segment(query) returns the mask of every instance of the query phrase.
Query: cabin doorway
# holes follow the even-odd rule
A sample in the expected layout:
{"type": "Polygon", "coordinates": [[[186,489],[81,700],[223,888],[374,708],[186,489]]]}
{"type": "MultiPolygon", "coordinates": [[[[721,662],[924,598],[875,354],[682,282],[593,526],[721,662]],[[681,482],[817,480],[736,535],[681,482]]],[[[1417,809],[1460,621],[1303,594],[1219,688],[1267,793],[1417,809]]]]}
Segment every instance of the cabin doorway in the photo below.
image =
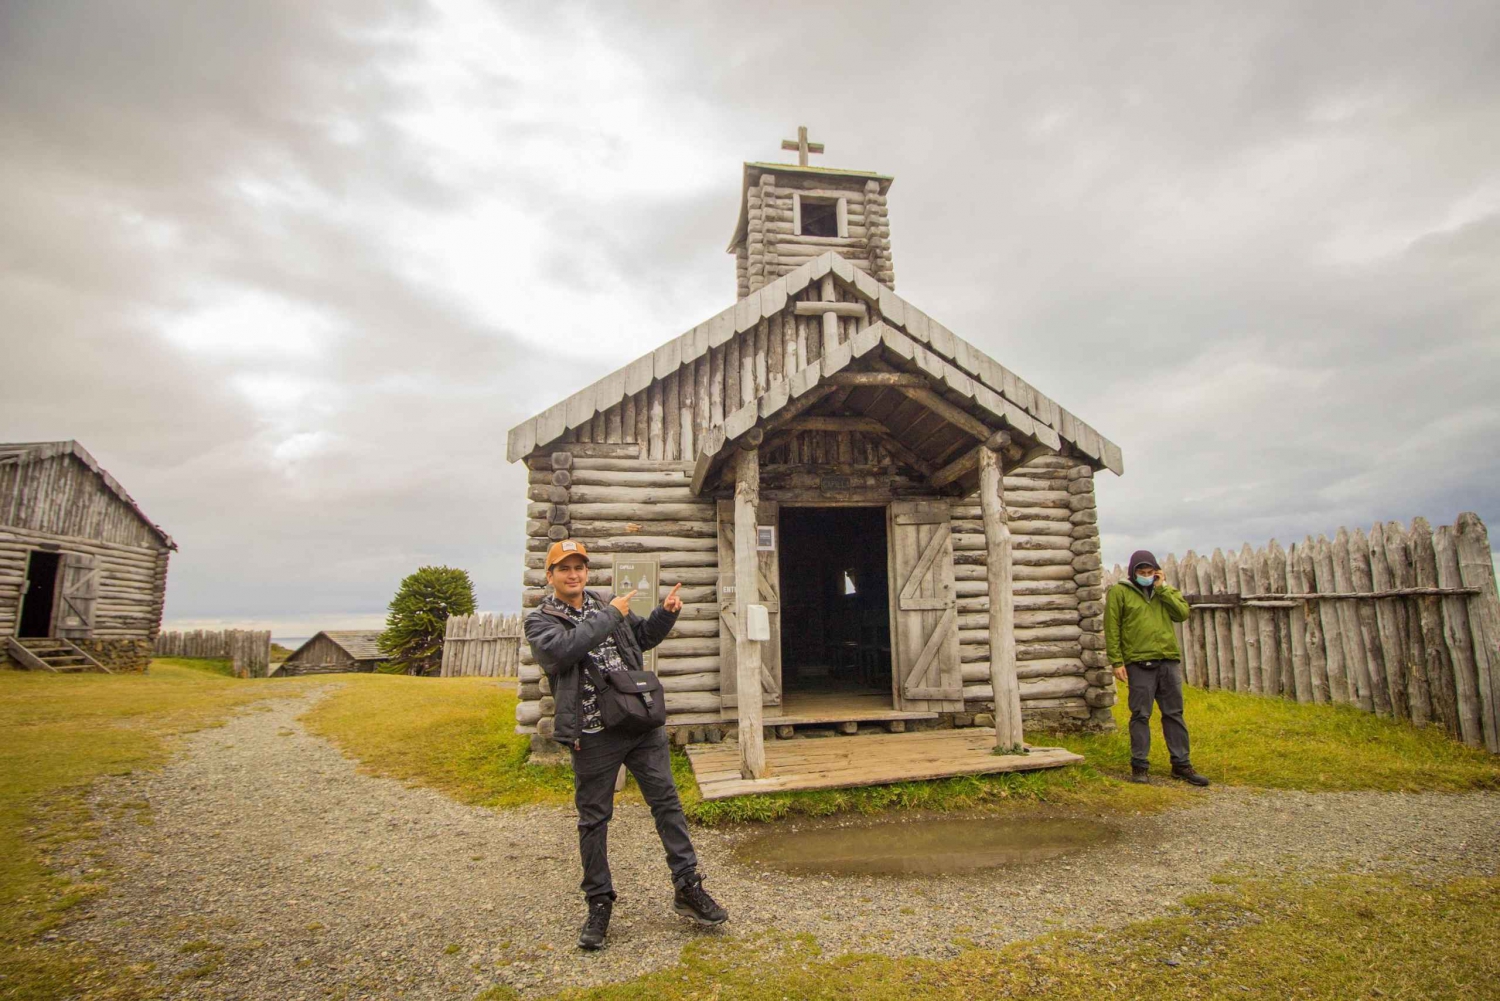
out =
{"type": "Polygon", "coordinates": [[[28,560],[26,584],[16,636],[23,638],[43,638],[52,636],[57,587],[61,557],[59,553],[36,550],[31,552],[28,560]]]}
{"type": "Polygon", "coordinates": [[[781,643],[783,700],[782,713],[789,716],[836,714],[835,708],[891,709],[893,700],[886,511],[879,507],[780,508],[781,643]]]}

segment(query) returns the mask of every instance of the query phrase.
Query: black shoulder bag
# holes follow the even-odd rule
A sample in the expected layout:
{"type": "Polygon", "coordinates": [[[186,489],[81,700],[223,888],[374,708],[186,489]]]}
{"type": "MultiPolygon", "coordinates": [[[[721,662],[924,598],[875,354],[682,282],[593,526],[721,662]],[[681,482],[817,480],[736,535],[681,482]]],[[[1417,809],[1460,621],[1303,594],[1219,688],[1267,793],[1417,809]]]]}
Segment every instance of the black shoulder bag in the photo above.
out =
{"type": "Polygon", "coordinates": [[[630,734],[642,734],[664,725],[666,714],[662,684],[655,673],[647,671],[617,671],[603,672],[590,663],[602,725],[605,729],[630,734]]]}

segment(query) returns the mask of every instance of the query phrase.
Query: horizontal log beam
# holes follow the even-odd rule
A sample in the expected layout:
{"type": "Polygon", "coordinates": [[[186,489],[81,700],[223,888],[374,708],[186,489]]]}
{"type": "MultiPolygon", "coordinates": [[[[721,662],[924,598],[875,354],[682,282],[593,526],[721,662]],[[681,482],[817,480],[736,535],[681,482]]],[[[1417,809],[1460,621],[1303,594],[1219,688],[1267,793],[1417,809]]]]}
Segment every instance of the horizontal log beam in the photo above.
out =
{"type": "Polygon", "coordinates": [[[879,435],[890,435],[889,429],[879,421],[867,417],[822,416],[802,416],[789,421],[782,426],[783,431],[830,431],[834,432],[855,431],[879,435]]]}
{"type": "Polygon", "coordinates": [[[864,303],[850,302],[817,302],[797,301],[794,307],[795,314],[801,316],[819,316],[829,312],[842,317],[857,317],[862,319],[867,318],[868,308],[864,303]]]}

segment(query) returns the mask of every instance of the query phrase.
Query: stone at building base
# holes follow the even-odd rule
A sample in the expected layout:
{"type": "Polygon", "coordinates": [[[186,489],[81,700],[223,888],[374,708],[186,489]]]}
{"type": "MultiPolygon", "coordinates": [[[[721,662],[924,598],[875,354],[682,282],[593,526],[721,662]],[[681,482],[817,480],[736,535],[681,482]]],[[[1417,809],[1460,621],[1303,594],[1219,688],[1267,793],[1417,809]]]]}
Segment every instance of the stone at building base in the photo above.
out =
{"type": "Polygon", "coordinates": [[[529,763],[539,765],[551,765],[569,763],[570,757],[564,747],[550,737],[539,734],[532,734],[530,738],[530,750],[529,763]]]}
{"type": "MultiPolygon", "coordinates": [[[[152,641],[144,639],[109,640],[78,639],[69,641],[114,673],[146,673],[152,654],[152,641]]],[[[20,670],[26,668],[8,656],[3,647],[0,647],[0,667],[20,670]]]]}
{"type": "Polygon", "coordinates": [[[1113,714],[1109,708],[1097,708],[1092,711],[1084,729],[1089,732],[1103,733],[1112,732],[1117,729],[1113,714]]]}

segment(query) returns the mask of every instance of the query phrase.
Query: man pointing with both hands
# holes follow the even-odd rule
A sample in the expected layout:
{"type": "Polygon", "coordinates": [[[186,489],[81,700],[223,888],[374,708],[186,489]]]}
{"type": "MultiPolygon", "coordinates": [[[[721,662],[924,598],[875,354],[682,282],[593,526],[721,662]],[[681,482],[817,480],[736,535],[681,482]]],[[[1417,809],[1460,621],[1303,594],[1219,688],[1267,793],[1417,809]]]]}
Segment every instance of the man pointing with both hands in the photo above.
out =
{"type": "Polygon", "coordinates": [[[702,880],[671,770],[667,732],[660,726],[638,735],[604,728],[598,703],[599,694],[590,675],[643,670],[643,652],[658,645],[672,629],[681,610],[680,583],[645,620],[629,610],[635,590],[606,602],[587,589],[588,555],[584,545],[574,539],[553,543],[546,558],[546,580],[553,590],[525,620],[525,634],[537,662],[546,675],[555,701],[554,739],[568,747],[572,755],[583,873],[582,887],[590,909],[578,941],[580,948],[599,949],[604,943],[615,897],[607,857],[607,830],[613,811],[615,781],[621,764],[631,770],[651,811],[668,860],[675,890],[673,908],[678,913],[710,926],[724,922],[729,915],[702,889],[702,880]]]}

